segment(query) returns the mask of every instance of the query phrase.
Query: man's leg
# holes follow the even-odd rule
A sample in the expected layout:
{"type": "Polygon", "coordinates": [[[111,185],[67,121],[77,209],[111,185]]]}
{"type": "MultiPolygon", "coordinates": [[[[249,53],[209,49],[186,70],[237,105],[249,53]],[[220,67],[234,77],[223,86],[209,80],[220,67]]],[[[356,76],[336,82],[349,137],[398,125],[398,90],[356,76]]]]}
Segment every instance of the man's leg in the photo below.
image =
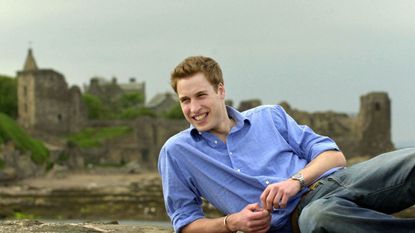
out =
{"type": "Polygon", "coordinates": [[[398,219],[386,214],[369,209],[363,208],[348,200],[341,198],[333,197],[328,199],[320,199],[311,203],[304,208],[300,216],[299,223],[301,233],[370,233],[374,232],[378,233],[385,232],[404,233],[415,232],[415,219],[398,219]]]}
{"type": "Polygon", "coordinates": [[[405,149],[383,154],[361,163],[355,165],[341,171],[328,178],[331,179],[344,188],[334,195],[344,197],[354,202],[363,207],[372,209],[389,214],[394,213],[407,208],[415,204],[415,149],[405,149]]]}
{"type": "Polygon", "coordinates": [[[406,230],[409,224],[415,233],[415,219],[398,219],[387,215],[401,210],[415,204],[415,149],[406,149],[380,155],[367,161],[339,171],[323,180],[322,185],[315,190],[309,193],[300,204],[300,229],[305,232],[382,232],[377,230],[378,226],[382,226],[383,232],[412,232],[406,230]],[[326,225],[334,226],[328,222],[338,223],[338,228],[326,231],[320,227],[326,225]],[[323,230],[319,231],[312,228],[316,226],[323,230]],[[315,210],[317,216],[312,218],[313,212],[315,210]],[[328,209],[324,208],[322,204],[326,204],[328,209]],[[372,231],[366,229],[371,226],[372,231]],[[386,225],[380,223],[386,221],[386,225]],[[362,226],[362,231],[358,230],[362,226]],[[349,229],[355,229],[351,231],[349,229]]]}

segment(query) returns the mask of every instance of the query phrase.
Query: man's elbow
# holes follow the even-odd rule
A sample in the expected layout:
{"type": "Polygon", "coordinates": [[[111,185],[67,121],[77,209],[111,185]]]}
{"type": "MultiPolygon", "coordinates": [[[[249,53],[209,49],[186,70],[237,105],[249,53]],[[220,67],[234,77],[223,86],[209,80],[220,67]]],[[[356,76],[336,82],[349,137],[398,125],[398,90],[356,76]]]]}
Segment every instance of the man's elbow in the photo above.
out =
{"type": "Polygon", "coordinates": [[[347,162],[345,157],[343,153],[340,151],[336,151],[335,153],[336,163],[338,166],[339,167],[345,167],[347,166],[347,162]]]}

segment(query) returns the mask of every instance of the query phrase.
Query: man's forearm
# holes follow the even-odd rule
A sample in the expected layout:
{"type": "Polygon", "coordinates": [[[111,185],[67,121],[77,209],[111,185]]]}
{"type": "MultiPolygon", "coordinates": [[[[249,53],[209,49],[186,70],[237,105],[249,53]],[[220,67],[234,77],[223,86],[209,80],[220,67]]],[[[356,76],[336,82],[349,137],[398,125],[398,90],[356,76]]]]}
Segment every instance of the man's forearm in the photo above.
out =
{"type": "MultiPolygon", "coordinates": [[[[273,208],[285,208],[289,200],[298,193],[301,189],[301,184],[296,180],[290,179],[268,185],[261,195],[260,198],[263,207],[271,212],[273,208]]],[[[335,151],[327,151],[322,153],[309,163],[306,167],[299,171],[304,177],[305,185],[309,185],[321,175],[325,172],[333,168],[338,167],[343,167],[347,164],[344,156],[341,152],[335,151]]]]}
{"type": "Polygon", "coordinates": [[[325,172],[333,168],[338,167],[345,167],[346,165],[346,161],[345,157],[342,152],[336,151],[325,151],[319,155],[314,159],[304,168],[300,171],[304,177],[304,178],[306,185],[309,185],[321,175],[325,172]]]}
{"type": "Polygon", "coordinates": [[[263,233],[267,232],[270,227],[271,217],[270,212],[261,208],[258,203],[252,203],[254,204],[249,204],[243,208],[240,212],[231,214],[227,219],[224,217],[212,219],[203,218],[195,221],[185,227],[182,232],[187,233],[224,233],[235,232],[238,230],[248,233],[263,233]]]}
{"type": "Polygon", "coordinates": [[[222,218],[216,218],[212,219],[204,218],[196,220],[193,222],[187,225],[182,231],[184,233],[229,233],[228,229],[225,227],[224,222],[224,217],[220,217],[222,218]]]}

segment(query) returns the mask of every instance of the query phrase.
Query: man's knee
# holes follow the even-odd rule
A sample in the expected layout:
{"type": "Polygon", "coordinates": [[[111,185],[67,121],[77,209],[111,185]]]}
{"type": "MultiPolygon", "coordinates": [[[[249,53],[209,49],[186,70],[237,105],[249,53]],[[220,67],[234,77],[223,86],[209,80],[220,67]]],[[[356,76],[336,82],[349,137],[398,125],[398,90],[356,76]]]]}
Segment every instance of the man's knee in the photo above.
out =
{"type": "Polygon", "coordinates": [[[330,214],[330,208],[329,200],[325,199],[320,199],[315,201],[314,201],[308,205],[303,209],[299,218],[298,223],[300,229],[302,233],[315,232],[328,232],[324,227],[328,225],[327,223],[331,222],[332,218],[330,214]]]}

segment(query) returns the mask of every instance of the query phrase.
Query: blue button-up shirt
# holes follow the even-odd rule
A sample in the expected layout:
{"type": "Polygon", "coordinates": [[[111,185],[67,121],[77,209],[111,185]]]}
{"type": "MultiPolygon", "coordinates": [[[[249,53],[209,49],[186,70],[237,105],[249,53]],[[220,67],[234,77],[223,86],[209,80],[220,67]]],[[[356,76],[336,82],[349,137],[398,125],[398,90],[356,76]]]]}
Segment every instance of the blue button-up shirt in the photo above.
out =
{"type": "MultiPolygon", "coordinates": [[[[162,178],[163,192],[167,212],[171,219],[174,228],[178,233],[186,225],[205,216],[201,207],[203,197],[225,214],[240,212],[247,204],[260,203],[260,196],[268,184],[284,181],[297,172],[321,153],[328,150],[339,150],[334,141],[327,137],[316,134],[309,127],[297,124],[284,110],[281,106],[275,105],[273,106],[261,106],[241,113],[231,107],[227,107],[228,115],[236,121],[236,125],[231,129],[225,143],[213,134],[209,132],[199,132],[192,126],[170,138],[162,148],[159,157],[158,168],[162,178]]],[[[276,209],[272,212],[272,229],[289,229],[289,216],[300,200],[303,191],[290,200],[286,208],[276,209]]],[[[323,176],[332,173],[335,169],[326,172],[323,176]]]]}

